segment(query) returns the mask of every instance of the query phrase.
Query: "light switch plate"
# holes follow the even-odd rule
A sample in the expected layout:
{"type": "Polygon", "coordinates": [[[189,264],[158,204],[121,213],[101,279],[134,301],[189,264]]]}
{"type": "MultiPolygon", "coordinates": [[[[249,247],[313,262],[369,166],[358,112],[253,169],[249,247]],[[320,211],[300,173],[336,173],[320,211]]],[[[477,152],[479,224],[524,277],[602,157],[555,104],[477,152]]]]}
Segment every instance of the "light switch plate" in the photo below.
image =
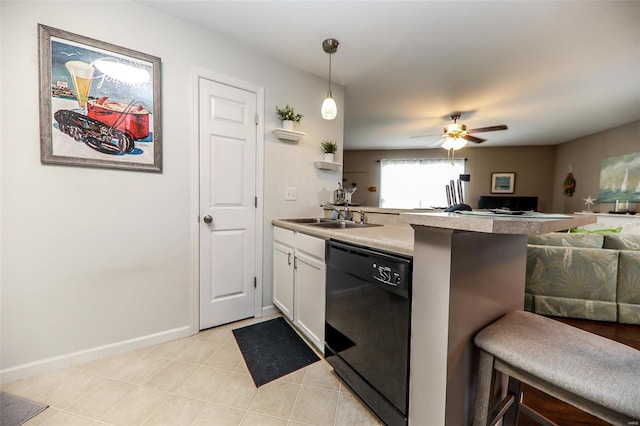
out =
{"type": "Polygon", "coordinates": [[[296,191],[296,187],[285,187],[285,191],[284,198],[285,201],[295,201],[297,198],[296,191]]]}

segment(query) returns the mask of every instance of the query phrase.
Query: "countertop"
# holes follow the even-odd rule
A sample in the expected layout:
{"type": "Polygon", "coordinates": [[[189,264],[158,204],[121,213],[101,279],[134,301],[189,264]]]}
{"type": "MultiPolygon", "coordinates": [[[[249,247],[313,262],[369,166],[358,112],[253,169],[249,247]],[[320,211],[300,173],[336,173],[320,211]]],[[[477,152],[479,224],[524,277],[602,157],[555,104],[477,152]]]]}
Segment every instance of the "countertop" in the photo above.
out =
{"type": "Polygon", "coordinates": [[[595,216],[579,215],[580,216],[566,215],[570,218],[534,218],[518,216],[474,216],[456,213],[412,213],[400,213],[397,217],[398,223],[362,228],[340,229],[328,229],[276,219],[272,221],[273,225],[321,238],[327,239],[331,238],[343,241],[412,256],[414,245],[414,229],[409,225],[441,228],[475,232],[507,234],[538,234],[559,231],[596,222],[595,216]]]}
{"type": "Polygon", "coordinates": [[[388,225],[346,229],[332,229],[320,228],[312,226],[275,219],[272,224],[279,227],[299,232],[316,237],[327,239],[331,238],[346,242],[357,244],[392,252],[411,256],[413,255],[414,231],[410,226],[400,224],[396,225],[388,225]]]}
{"type": "Polygon", "coordinates": [[[560,231],[575,227],[587,225],[596,222],[596,217],[584,215],[562,215],[568,218],[513,216],[509,215],[475,216],[469,214],[451,213],[406,213],[399,215],[399,221],[413,225],[451,229],[476,232],[507,234],[522,234],[529,235],[560,231]]]}

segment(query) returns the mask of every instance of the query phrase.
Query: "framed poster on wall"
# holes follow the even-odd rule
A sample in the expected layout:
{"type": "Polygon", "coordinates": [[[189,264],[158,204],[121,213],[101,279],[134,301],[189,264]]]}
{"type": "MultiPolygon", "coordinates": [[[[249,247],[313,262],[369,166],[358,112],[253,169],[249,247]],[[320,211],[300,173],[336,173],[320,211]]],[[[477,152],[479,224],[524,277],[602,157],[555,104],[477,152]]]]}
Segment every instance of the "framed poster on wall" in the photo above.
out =
{"type": "Polygon", "coordinates": [[[41,163],[159,172],[162,172],[162,153],[160,87],[160,58],[54,28],[38,24],[39,39],[41,163]]]}
{"type": "Polygon", "coordinates": [[[499,173],[491,173],[491,193],[496,193],[513,194],[515,191],[515,173],[511,172],[505,173],[504,171],[499,173]]]}
{"type": "Polygon", "coordinates": [[[598,201],[600,203],[621,201],[640,202],[640,152],[605,158],[601,160],[601,164],[600,179],[598,201]]]}

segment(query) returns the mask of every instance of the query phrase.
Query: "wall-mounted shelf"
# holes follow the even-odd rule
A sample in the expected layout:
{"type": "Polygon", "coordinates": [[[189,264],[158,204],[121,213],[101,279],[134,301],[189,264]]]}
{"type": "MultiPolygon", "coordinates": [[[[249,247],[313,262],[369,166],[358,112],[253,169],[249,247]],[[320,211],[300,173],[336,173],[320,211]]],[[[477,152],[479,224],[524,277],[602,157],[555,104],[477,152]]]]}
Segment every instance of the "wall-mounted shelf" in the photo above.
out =
{"type": "Polygon", "coordinates": [[[291,141],[296,142],[303,137],[307,133],[292,130],[288,130],[280,128],[275,128],[272,132],[278,139],[287,141],[291,141]]]}
{"type": "Polygon", "coordinates": [[[331,162],[321,161],[314,162],[316,168],[326,170],[339,170],[339,168],[343,165],[340,163],[331,162]]]}

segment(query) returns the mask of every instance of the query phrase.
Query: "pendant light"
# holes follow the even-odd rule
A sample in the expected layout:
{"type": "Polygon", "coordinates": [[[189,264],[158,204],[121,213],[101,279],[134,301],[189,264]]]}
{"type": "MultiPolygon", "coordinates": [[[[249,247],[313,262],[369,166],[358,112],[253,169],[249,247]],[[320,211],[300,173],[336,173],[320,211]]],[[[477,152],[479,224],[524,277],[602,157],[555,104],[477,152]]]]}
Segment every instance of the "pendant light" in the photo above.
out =
{"type": "Polygon", "coordinates": [[[321,108],[321,112],[323,119],[328,120],[332,120],[336,118],[337,114],[337,106],[335,101],[332,96],[331,87],[331,55],[336,52],[338,47],[339,43],[336,39],[331,39],[331,38],[323,41],[322,47],[325,52],[329,54],[329,88],[326,99],[323,102],[321,108]]]}

